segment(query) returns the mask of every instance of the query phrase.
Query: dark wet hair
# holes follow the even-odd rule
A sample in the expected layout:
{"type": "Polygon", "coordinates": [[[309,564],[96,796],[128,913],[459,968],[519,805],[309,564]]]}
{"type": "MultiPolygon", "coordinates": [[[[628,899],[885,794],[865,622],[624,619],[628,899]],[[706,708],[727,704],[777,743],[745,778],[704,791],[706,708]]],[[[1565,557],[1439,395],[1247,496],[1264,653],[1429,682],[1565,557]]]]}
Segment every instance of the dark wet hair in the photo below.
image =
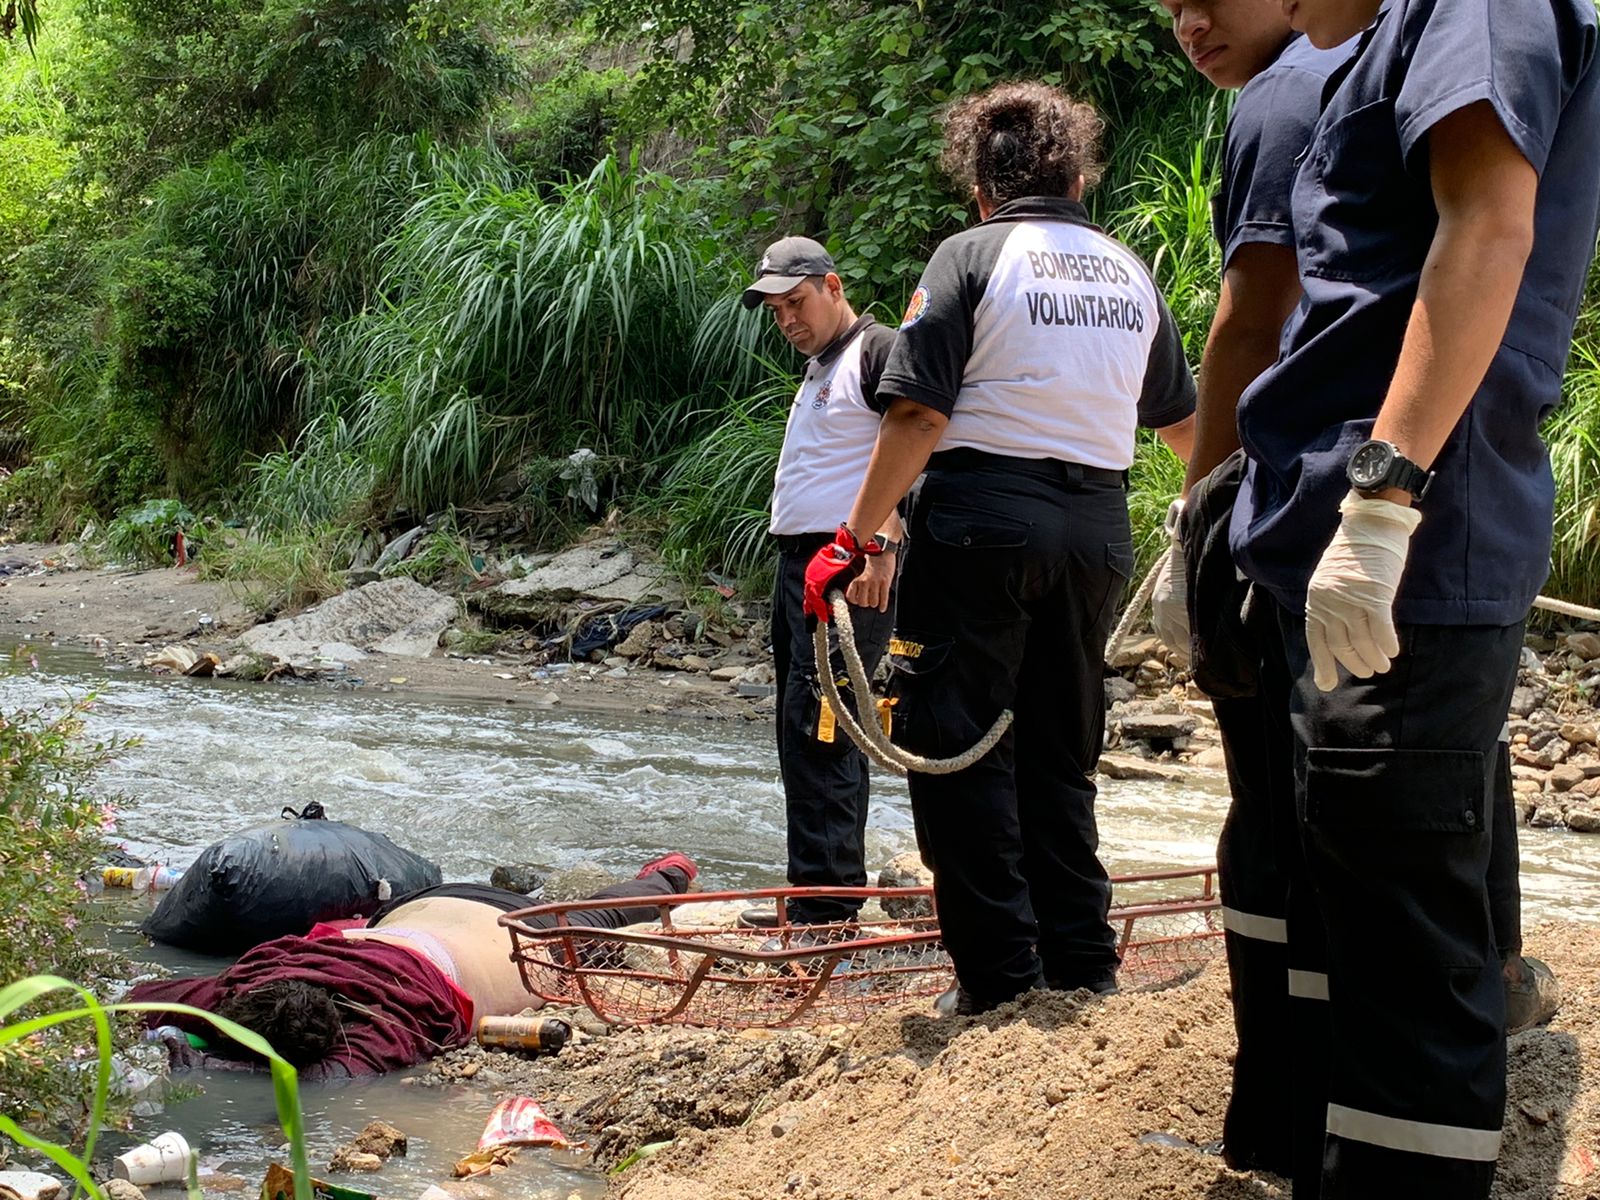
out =
{"type": "Polygon", "coordinates": [[[222,1000],[217,1009],[218,1015],[235,1022],[265,1038],[279,1054],[296,1067],[317,1063],[328,1057],[339,1043],[341,1036],[341,1018],[334,997],[328,990],[297,980],[285,980],[254,988],[233,991],[222,1000]]]}
{"type": "Polygon", "coordinates": [[[945,125],[946,146],[941,161],[946,171],[965,189],[975,185],[986,199],[996,204],[1028,195],[1065,196],[1081,174],[1087,189],[1099,181],[1102,169],[1098,154],[1103,121],[1092,106],[1072,99],[1059,89],[1034,81],[1002,84],[960,100],[949,110],[945,125]]]}

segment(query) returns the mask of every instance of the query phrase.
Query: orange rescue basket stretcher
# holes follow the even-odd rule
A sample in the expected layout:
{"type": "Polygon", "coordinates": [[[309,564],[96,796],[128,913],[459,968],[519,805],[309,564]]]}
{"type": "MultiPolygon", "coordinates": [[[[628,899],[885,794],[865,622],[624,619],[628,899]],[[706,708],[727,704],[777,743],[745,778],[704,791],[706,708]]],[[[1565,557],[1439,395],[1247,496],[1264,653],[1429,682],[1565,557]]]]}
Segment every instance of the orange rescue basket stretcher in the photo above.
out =
{"type": "MultiPolygon", "coordinates": [[[[605,1023],[620,1026],[679,1024],[735,1029],[854,1022],[883,1007],[942,993],[955,981],[932,908],[932,888],[781,888],[682,894],[627,901],[628,908],[655,908],[660,926],[611,929],[570,923],[575,913],[618,906],[613,898],[531,906],[499,917],[512,938],[512,956],[529,991],[552,1005],[586,1007],[605,1023]],[[743,907],[769,901],[776,904],[778,926],[752,929],[731,920],[691,925],[673,918],[685,906],[734,902],[743,907]],[[802,895],[863,900],[861,920],[833,925],[790,924],[786,905],[802,895]]],[[[1123,990],[1166,986],[1190,977],[1223,952],[1215,867],[1114,876],[1110,919],[1123,963],[1117,981],[1123,990]]]]}

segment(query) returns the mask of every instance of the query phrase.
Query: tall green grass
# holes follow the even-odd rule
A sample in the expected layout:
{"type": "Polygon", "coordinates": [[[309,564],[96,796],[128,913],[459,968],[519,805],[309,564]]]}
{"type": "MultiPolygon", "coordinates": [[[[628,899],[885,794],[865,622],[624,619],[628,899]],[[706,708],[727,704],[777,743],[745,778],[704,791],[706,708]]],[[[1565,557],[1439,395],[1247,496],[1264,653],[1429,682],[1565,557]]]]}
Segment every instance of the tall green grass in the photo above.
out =
{"type": "Polygon", "coordinates": [[[326,326],[375,303],[384,245],[418,193],[445,174],[506,182],[508,173],[495,155],[444,149],[426,135],[368,138],[350,150],[326,151],[278,163],[220,154],[202,166],[174,171],[155,189],[147,220],[127,248],[132,267],[120,284],[121,353],[136,356],[143,374],[183,372],[170,381],[171,404],[188,409],[165,415],[169,426],[244,450],[259,448],[262,437],[293,436],[301,427],[300,388],[306,354],[315,354],[326,326]]]}
{"type": "Polygon", "coordinates": [[[1564,401],[1547,422],[1544,431],[1556,484],[1551,577],[1545,593],[1579,604],[1600,608],[1600,270],[1592,270],[1586,303],[1580,318],[1564,385],[1564,401]]]}
{"type": "MultiPolygon", "coordinates": [[[[1217,300],[1220,280],[1220,251],[1213,236],[1210,201],[1217,187],[1228,100],[1207,85],[1191,85],[1159,110],[1136,109],[1130,126],[1119,132],[1099,197],[1100,217],[1108,229],[1145,259],[1180,328],[1190,363],[1198,363],[1217,300]]],[[[1184,465],[1152,432],[1141,432],[1130,477],[1129,506],[1140,574],[1148,568],[1167,543],[1162,527],[1168,503],[1181,491],[1184,465]]]]}
{"type": "Polygon", "coordinates": [[[747,592],[764,591],[771,581],[773,550],[768,533],[772,487],[790,405],[797,383],[793,374],[763,359],[754,359],[767,370],[767,383],[751,393],[731,402],[719,411],[713,428],[681,454],[667,476],[656,509],[665,520],[664,552],[686,578],[696,578],[711,569],[741,580],[747,592]]]}
{"type": "MultiPolygon", "coordinates": [[[[582,446],[629,461],[633,486],[651,481],[660,462],[692,439],[709,397],[750,376],[747,349],[758,336],[756,316],[728,306],[739,279],[725,248],[715,240],[690,188],[607,158],[586,179],[561,186],[552,197],[494,182],[447,182],[419,197],[390,246],[382,301],[339,330],[312,383],[373,475],[375,490],[420,511],[473,499],[510,467],[531,456],[569,453],[582,446]]],[[[323,436],[338,426],[324,416],[323,436]]]]}

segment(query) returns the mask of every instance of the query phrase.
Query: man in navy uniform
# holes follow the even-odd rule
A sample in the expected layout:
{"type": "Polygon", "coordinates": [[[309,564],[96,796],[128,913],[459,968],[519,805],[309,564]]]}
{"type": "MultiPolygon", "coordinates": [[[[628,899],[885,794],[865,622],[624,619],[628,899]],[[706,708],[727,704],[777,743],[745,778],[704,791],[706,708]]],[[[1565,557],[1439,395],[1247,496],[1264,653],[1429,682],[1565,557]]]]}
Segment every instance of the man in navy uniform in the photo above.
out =
{"type": "MultiPolygon", "coordinates": [[[[1321,109],[1328,75],[1348,59],[1353,43],[1324,51],[1294,33],[1277,0],[1162,0],[1178,43],[1199,72],[1219,89],[1240,89],[1225,135],[1220,188],[1213,200],[1213,223],[1223,267],[1219,301],[1199,372],[1195,446],[1187,470],[1183,496],[1239,447],[1236,411],[1243,390],[1276,361],[1282,327],[1301,297],[1290,208],[1293,181],[1321,109]]],[[[1223,1138],[1223,1156],[1236,1169],[1263,1169],[1290,1175],[1292,1071],[1284,1051],[1293,999],[1287,987],[1284,922],[1288,886],[1285,869],[1295,835],[1292,821],[1276,820],[1273,792],[1293,795],[1291,740],[1286,713],[1273,710],[1258,689],[1254,695],[1214,697],[1233,800],[1217,849],[1238,1045],[1223,1138]]],[[[1182,548],[1174,536],[1172,554],[1153,595],[1155,631],[1182,662],[1190,639],[1182,548]]],[[[1258,652],[1257,669],[1275,677],[1267,691],[1284,692],[1283,668],[1258,652]]],[[[1173,503],[1168,526],[1175,526],[1184,501],[1173,503]]]]}
{"type": "MultiPolygon", "coordinates": [[[[867,882],[864,845],[869,793],[868,760],[835,722],[822,697],[802,602],[805,565],[847,515],[875,445],[882,413],[876,387],[893,342],[893,333],[852,309],[828,251],[812,238],[787,237],[768,248],[742,301],[748,309],[764,304],[788,342],[809,359],[791,408],[774,484],[771,527],[780,551],[771,628],[777,684],[777,743],[786,804],[789,883],[798,886],[864,886],[867,882]]],[[[883,551],[847,590],[858,647],[870,673],[889,641],[898,545],[902,537],[900,517],[892,512],[878,532],[883,551]]],[[[788,917],[798,925],[845,922],[855,917],[860,902],[809,897],[788,904],[788,917]]],[[[773,909],[750,910],[744,916],[751,923],[775,923],[773,909]]],[[[834,662],[836,677],[844,677],[842,662],[834,662]]]]}
{"type": "Polygon", "coordinates": [[[1547,574],[1554,485],[1538,425],[1555,405],[1600,216],[1600,73],[1591,68],[1600,34],[1593,0],[1284,0],[1285,15],[1324,49],[1360,35],[1353,58],[1329,79],[1328,101],[1293,187],[1292,222],[1304,296],[1284,331],[1280,360],[1243,393],[1238,421],[1249,470],[1232,520],[1231,549],[1277,637],[1289,686],[1273,698],[1291,726],[1298,856],[1291,862],[1285,951],[1293,993],[1327,1000],[1296,1010],[1295,1196],[1483,1198],[1492,1185],[1505,1099],[1505,999],[1490,907],[1491,806],[1497,750],[1520,655],[1525,616],[1547,574]]]}
{"type": "MultiPolygon", "coordinates": [[[[1293,182],[1321,111],[1327,76],[1350,57],[1355,40],[1324,51],[1294,33],[1278,0],[1162,0],[1180,45],[1201,74],[1219,88],[1239,88],[1224,144],[1221,187],[1214,199],[1214,223],[1224,271],[1218,306],[1200,372],[1196,447],[1182,496],[1239,446],[1235,408],[1245,387],[1276,361],[1281,328],[1301,296],[1290,208],[1293,182]]],[[[1272,800],[1272,790],[1293,790],[1292,735],[1283,708],[1264,703],[1260,690],[1251,695],[1217,695],[1213,701],[1225,749],[1233,801],[1218,850],[1238,1048],[1224,1134],[1224,1156],[1234,1167],[1261,1167],[1289,1175],[1288,1058],[1283,1051],[1292,1007],[1326,1001],[1290,992],[1285,960],[1286,861],[1293,856],[1294,825],[1272,800]]],[[[1504,963],[1508,1032],[1550,1019],[1556,990],[1548,966],[1522,956],[1517,816],[1511,790],[1508,727],[1503,727],[1496,762],[1490,890],[1497,949],[1504,963]]],[[[1154,595],[1155,629],[1178,657],[1186,652],[1189,636],[1182,549],[1174,537],[1173,555],[1154,595]]],[[[1284,695],[1282,656],[1259,653],[1277,639],[1251,638],[1257,669],[1275,678],[1268,691],[1284,695]]],[[[1173,504],[1173,525],[1184,504],[1173,504]]]]}

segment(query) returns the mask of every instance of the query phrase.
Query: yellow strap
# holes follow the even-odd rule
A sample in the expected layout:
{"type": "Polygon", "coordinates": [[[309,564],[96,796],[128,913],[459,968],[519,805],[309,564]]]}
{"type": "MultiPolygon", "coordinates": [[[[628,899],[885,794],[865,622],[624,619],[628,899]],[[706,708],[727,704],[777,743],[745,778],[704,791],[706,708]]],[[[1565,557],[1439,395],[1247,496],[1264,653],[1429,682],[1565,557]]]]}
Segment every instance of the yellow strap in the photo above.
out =
{"type": "Polygon", "coordinates": [[[820,705],[817,732],[817,741],[826,744],[831,744],[835,741],[836,729],[836,719],[826,696],[820,698],[820,705]]]}
{"type": "Polygon", "coordinates": [[[884,697],[877,700],[877,706],[879,721],[885,737],[892,737],[893,709],[897,702],[897,698],[884,697]]]}

